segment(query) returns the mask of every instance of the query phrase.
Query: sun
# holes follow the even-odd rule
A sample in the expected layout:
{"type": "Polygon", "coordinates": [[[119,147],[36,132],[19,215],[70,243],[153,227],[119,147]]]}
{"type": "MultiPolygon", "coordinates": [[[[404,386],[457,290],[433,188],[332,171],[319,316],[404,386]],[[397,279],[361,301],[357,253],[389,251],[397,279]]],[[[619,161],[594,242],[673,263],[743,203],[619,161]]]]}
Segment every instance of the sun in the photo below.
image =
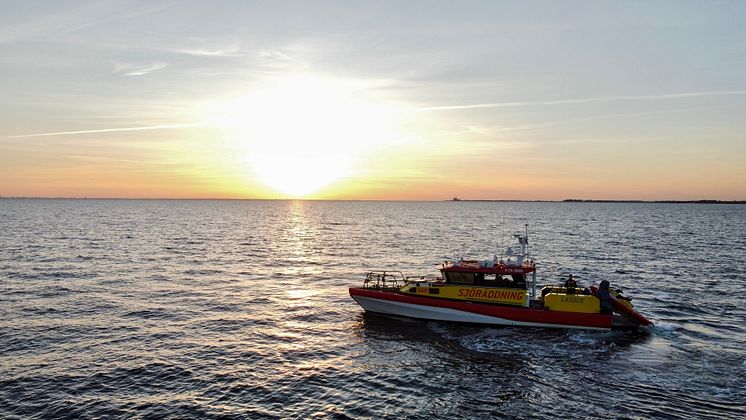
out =
{"type": "Polygon", "coordinates": [[[241,154],[258,180],[286,197],[305,197],[325,187],[351,177],[360,170],[358,166],[359,158],[378,147],[397,142],[401,137],[396,130],[396,107],[371,95],[368,83],[335,80],[306,75],[294,75],[275,80],[240,97],[219,104],[214,112],[219,125],[227,130],[236,150],[241,154]]]}

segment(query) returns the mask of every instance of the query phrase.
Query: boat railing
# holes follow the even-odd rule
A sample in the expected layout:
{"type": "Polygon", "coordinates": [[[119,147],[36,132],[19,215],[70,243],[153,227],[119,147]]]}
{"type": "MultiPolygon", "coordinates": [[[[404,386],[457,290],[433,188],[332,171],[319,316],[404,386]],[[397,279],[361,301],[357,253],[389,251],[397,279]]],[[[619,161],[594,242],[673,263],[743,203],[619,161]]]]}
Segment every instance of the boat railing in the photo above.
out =
{"type": "Polygon", "coordinates": [[[554,285],[546,285],[541,288],[541,298],[550,293],[564,294],[585,295],[593,295],[592,291],[588,288],[580,287],[576,287],[568,293],[568,288],[562,286],[554,285]]]}
{"type": "Polygon", "coordinates": [[[409,284],[414,285],[418,287],[425,285],[430,285],[432,284],[437,285],[441,285],[445,284],[442,277],[432,276],[407,276],[405,279],[405,284],[409,284]]]}
{"type": "Polygon", "coordinates": [[[364,289],[379,290],[398,290],[406,284],[406,279],[402,272],[396,271],[372,271],[367,274],[363,286],[364,289]]]}

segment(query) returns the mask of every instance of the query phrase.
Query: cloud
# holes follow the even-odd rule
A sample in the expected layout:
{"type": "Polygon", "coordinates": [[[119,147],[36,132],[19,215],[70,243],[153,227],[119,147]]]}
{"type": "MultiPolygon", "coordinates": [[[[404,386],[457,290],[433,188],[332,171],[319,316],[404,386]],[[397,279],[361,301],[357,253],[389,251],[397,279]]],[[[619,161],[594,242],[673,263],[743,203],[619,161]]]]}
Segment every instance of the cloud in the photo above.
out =
{"type": "Polygon", "coordinates": [[[62,136],[84,134],[106,133],[154,130],[175,129],[185,128],[204,127],[200,124],[171,124],[169,125],[160,125],[131,127],[124,127],[103,129],[85,130],[72,131],[52,132],[27,134],[6,136],[0,137],[0,139],[13,139],[26,138],[45,137],[62,136]]]}
{"type": "Polygon", "coordinates": [[[591,98],[582,98],[547,101],[504,102],[443,106],[436,106],[416,108],[417,111],[465,110],[469,109],[511,107],[545,106],[571,104],[576,104],[617,101],[639,101],[669,99],[687,98],[709,96],[719,96],[746,95],[746,90],[732,90],[730,91],[718,91],[690,92],[667,94],[651,95],[629,96],[615,96],[591,98]]]}
{"type": "Polygon", "coordinates": [[[30,16],[26,18],[14,19],[12,23],[0,29],[0,44],[41,36],[46,37],[53,36],[57,38],[83,29],[110,24],[117,21],[132,19],[159,12],[172,6],[167,4],[132,10],[128,10],[133,5],[125,3],[119,6],[102,2],[91,2],[87,4],[76,6],[64,6],[59,10],[48,10],[30,16]]]}
{"type": "Polygon", "coordinates": [[[167,4],[158,5],[142,9],[130,10],[121,12],[114,10],[108,10],[107,5],[103,4],[101,6],[105,12],[100,19],[95,19],[81,23],[76,26],[73,26],[66,29],[66,32],[70,33],[96,26],[105,25],[121,20],[127,20],[158,13],[171,7],[171,5],[167,4]]]}
{"type": "Polygon", "coordinates": [[[238,57],[243,55],[240,48],[235,46],[230,47],[211,49],[201,48],[195,49],[185,49],[177,50],[177,52],[184,54],[198,56],[223,57],[238,57]]]}
{"type": "Polygon", "coordinates": [[[291,56],[278,50],[261,50],[258,55],[272,64],[271,65],[282,68],[295,68],[306,69],[310,66],[306,62],[291,56]]]}
{"type": "Polygon", "coordinates": [[[483,129],[485,132],[492,130],[501,132],[505,131],[526,130],[530,130],[561,125],[572,124],[576,123],[608,119],[621,118],[637,116],[642,116],[671,113],[688,112],[700,109],[702,108],[687,108],[685,109],[679,109],[659,110],[638,112],[595,115],[584,117],[555,121],[548,121],[537,123],[533,123],[507,127],[505,126],[496,126],[483,129]]]}
{"type": "Polygon", "coordinates": [[[127,63],[114,63],[113,74],[120,74],[124,76],[140,76],[145,75],[165,68],[169,65],[167,63],[159,62],[155,62],[147,65],[138,65],[127,63]]]}

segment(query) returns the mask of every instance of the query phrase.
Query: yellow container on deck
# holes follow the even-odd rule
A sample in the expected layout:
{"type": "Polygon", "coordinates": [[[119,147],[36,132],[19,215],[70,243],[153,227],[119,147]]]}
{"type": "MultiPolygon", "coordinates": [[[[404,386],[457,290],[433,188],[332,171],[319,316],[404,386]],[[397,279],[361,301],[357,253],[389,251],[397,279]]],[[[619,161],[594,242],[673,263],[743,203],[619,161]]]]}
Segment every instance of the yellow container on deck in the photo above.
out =
{"type": "Polygon", "coordinates": [[[600,313],[600,303],[599,299],[592,295],[574,294],[566,294],[550,293],[544,296],[544,304],[547,309],[557,311],[584,313],[600,313]]]}

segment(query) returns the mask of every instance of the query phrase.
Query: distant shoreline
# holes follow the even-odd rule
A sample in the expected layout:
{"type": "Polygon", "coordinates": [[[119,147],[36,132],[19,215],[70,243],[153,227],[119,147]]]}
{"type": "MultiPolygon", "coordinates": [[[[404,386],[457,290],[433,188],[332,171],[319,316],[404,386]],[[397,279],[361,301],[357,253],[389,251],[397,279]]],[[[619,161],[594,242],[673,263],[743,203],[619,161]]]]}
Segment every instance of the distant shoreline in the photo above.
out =
{"type": "Polygon", "coordinates": [[[611,203],[660,203],[683,204],[746,204],[746,200],[714,200],[710,199],[694,200],[589,200],[567,199],[561,202],[588,202],[611,203]]]}
{"type": "Polygon", "coordinates": [[[332,199],[284,198],[273,199],[263,198],[148,198],[144,197],[140,198],[114,197],[44,197],[0,196],[0,200],[4,199],[33,200],[131,200],[154,201],[158,200],[171,201],[251,201],[358,201],[365,202],[382,201],[395,202],[399,201],[406,202],[410,201],[415,202],[419,201],[424,202],[489,202],[522,203],[630,203],[655,204],[746,204],[746,200],[715,200],[711,199],[689,200],[623,200],[601,199],[575,199],[553,200],[530,200],[508,199],[463,199],[455,198],[448,200],[384,200],[372,199],[368,200],[362,199],[332,199]]]}
{"type": "Polygon", "coordinates": [[[661,204],[746,204],[746,200],[714,200],[710,199],[692,200],[622,200],[600,199],[575,199],[553,200],[501,200],[479,199],[454,199],[456,198],[446,201],[461,202],[544,202],[567,203],[638,203],[661,204]]]}
{"type": "Polygon", "coordinates": [[[462,202],[543,202],[566,203],[638,203],[661,204],[746,204],[746,200],[715,200],[711,199],[689,200],[624,200],[602,199],[575,199],[553,200],[504,200],[482,199],[459,199],[456,198],[445,201],[462,202]]]}

